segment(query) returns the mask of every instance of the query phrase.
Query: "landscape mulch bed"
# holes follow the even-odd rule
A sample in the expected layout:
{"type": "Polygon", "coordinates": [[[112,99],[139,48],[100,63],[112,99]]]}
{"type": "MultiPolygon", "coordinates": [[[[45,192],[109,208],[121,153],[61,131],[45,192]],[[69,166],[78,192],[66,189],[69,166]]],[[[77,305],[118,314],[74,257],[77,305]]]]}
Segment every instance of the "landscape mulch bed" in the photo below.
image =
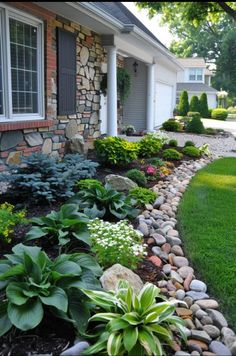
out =
{"type": "MultiPolygon", "coordinates": [[[[62,351],[72,346],[75,339],[75,333],[73,328],[70,323],[58,319],[48,313],[43,322],[36,328],[27,332],[22,332],[13,328],[10,332],[0,338],[0,356],[30,356],[36,354],[50,354],[54,356],[60,355],[62,351]]],[[[25,205],[23,199],[15,199],[6,194],[0,195],[0,204],[6,201],[15,205],[18,209],[27,208],[27,218],[37,217],[46,215],[52,210],[59,210],[61,205],[65,202],[54,202],[51,205],[46,202],[37,205],[31,204],[25,205]]],[[[140,263],[134,272],[138,274],[144,283],[150,282],[156,285],[158,281],[162,279],[163,275],[159,268],[146,258],[140,263]]],[[[0,242],[0,258],[3,258],[4,254],[11,253],[12,247],[18,243],[23,242],[23,238],[32,225],[30,224],[16,226],[13,241],[7,245],[0,242]]],[[[136,168],[140,168],[140,162],[136,161],[129,165],[122,167],[111,167],[100,165],[97,169],[97,174],[95,178],[99,179],[104,183],[106,174],[115,174],[124,175],[128,169],[136,168]]],[[[41,246],[49,256],[50,258],[54,258],[58,252],[57,247],[49,243],[43,244],[40,239],[25,243],[29,245],[41,246]]],[[[158,180],[147,183],[149,188],[158,183],[158,180]]],[[[91,151],[88,158],[95,161],[94,152],[91,151]]],[[[149,245],[148,250],[148,257],[152,255],[151,248],[149,245]]],[[[182,161],[173,161],[176,168],[182,161]]],[[[135,229],[138,222],[133,221],[135,229]]],[[[190,160],[190,158],[184,157],[184,160],[190,160]]],[[[167,349],[167,354],[173,354],[173,351],[169,353],[167,349]]],[[[77,243],[77,248],[79,247],[77,243]]]]}

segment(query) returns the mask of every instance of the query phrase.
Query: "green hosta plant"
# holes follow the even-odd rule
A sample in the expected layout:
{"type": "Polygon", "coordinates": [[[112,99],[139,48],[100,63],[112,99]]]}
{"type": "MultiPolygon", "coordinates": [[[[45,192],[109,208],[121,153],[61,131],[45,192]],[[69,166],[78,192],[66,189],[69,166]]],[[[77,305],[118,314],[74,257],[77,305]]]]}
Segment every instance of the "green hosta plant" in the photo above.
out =
{"type": "Polygon", "coordinates": [[[53,261],[38,247],[32,247],[19,244],[12,249],[13,254],[5,255],[6,259],[0,261],[0,288],[1,292],[0,311],[0,337],[14,326],[23,331],[32,329],[39,325],[44,316],[45,309],[49,310],[57,316],[73,323],[79,330],[84,331],[89,317],[89,306],[86,298],[80,290],[81,288],[94,289],[100,289],[100,285],[96,277],[101,275],[102,270],[92,256],[82,253],[77,253],[69,255],[61,255],[53,261]]]}
{"type": "Polygon", "coordinates": [[[200,155],[204,155],[209,156],[211,155],[211,153],[209,149],[209,145],[207,144],[203,144],[202,146],[198,147],[200,154],[200,155]]]}
{"type": "Polygon", "coordinates": [[[33,226],[26,235],[26,240],[31,240],[41,238],[47,238],[51,239],[53,243],[58,243],[61,247],[69,243],[72,237],[74,237],[79,240],[89,245],[90,245],[89,233],[87,228],[87,224],[89,220],[85,214],[78,212],[78,206],[74,204],[64,204],[58,212],[52,211],[47,215],[45,217],[33,218],[32,219],[33,226]]]}
{"type": "Polygon", "coordinates": [[[95,315],[90,318],[90,322],[99,322],[97,342],[85,350],[84,354],[88,355],[102,352],[106,352],[109,356],[118,355],[134,355],[138,356],[145,355],[156,355],[160,356],[165,354],[163,347],[165,345],[171,345],[173,340],[173,334],[172,330],[173,326],[179,331],[183,338],[185,338],[181,328],[184,324],[182,319],[174,315],[175,309],[175,304],[181,302],[176,300],[168,301],[156,302],[156,297],[164,299],[160,295],[160,290],[154,285],[150,283],[146,283],[138,296],[129,285],[127,281],[119,281],[117,293],[112,291],[107,292],[83,290],[83,291],[97,307],[95,315]]]}
{"type": "Polygon", "coordinates": [[[139,212],[137,209],[133,208],[135,202],[129,197],[113,189],[107,184],[105,186],[89,187],[86,189],[79,191],[74,197],[70,199],[70,202],[78,205],[78,209],[84,213],[91,218],[108,218],[114,217],[118,219],[133,218],[137,216],[139,212]]]}

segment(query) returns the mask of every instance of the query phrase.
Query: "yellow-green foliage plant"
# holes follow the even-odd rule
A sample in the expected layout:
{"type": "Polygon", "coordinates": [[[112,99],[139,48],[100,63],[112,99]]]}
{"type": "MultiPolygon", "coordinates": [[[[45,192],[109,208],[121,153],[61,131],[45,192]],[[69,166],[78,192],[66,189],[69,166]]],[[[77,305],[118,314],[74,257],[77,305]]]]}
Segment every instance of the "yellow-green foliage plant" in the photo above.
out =
{"type": "Polygon", "coordinates": [[[186,340],[182,328],[184,321],[180,318],[174,315],[175,311],[175,304],[182,302],[175,300],[167,301],[160,294],[160,289],[150,283],[146,283],[138,295],[136,294],[127,281],[120,280],[116,292],[112,291],[107,292],[101,291],[93,291],[81,289],[90,299],[92,303],[96,306],[95,310],[96,314],[89,319],[89,321],[99,323],[93,330],[93,335],[97,335],[97,342],[85,350],[84,355],[99,354],[104,352],[110,356],[118,355],[122,356],[127,355],[134,355],[138,356],[145,355],[156,355],[161,356],[165,354],[164,349],[164,345],[172,345],[173,339],[173,327],[186,340]],[[163,300],[157,303],[156,298],[163,300]]]}
{"type": "Polygon", "coordinates": [[[13,235],[14,231],[14,227],[18,224],[21,224],[26,223],[25,214],[26,214],[25,210],[17,211],[19,212],[14,212],[14,205],[6,202],[2,204],[0,204],[0,238],[6,243],[10,243],[12,240],[13,235]]]}

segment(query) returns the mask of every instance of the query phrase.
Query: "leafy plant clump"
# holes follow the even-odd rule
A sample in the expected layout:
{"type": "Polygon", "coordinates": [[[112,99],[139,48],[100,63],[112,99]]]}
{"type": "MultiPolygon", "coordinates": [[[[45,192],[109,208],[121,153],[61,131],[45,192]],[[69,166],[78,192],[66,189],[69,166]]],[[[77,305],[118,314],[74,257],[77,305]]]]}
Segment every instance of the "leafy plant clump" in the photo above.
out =
{"type": "Polygon", "coordinates": [[[99,187],[103,186],[101,182],[99,180],[93,179],[85,179],[78,181],[76,185],[79,191],[80,190],[81,190],[93,187],[99,187]]]}
{"type": "Polygon", "coordinates": [[[187,114],[187,113],[189,110],[189,104],[188,95],[187,91],[183,91],[180,96],[180,99],[178,107],[178,114],[182,116],[188,115],[187,114]]]}
{"type": "Polygon", "coordinates": [[[202,122],[199,118],[196,117],[192,119],[188,124],[186,128],[186,132],[194,133],[199,134],[203,134],[205,131],[205,129],[202,122]]]}
{"type": "MultiPolygon", "coordinates": [[[[173,341],[173,326],[186,342],[186,338],[182,330],[184,322],[181,318],[174,316],[175,306],[179,301],[175,300],[167,301],[160,295],[160,290],[154,285],[150,283],[146,283],[138,295],[136,294],[127,281],[119,280],[117,292],[109,291],[110,292],[91,291],[83,289],[84,292],[96,306],[95,312],[96,314],[89,319],[90,325],[94,322],[99,324],[95,329],[97,329],[96,340],[95,344],[86,349],[86,355],[97,354],[101,352],[106,353],[110,356],[117,355],[158,355],[163,356],[165,353],[163,347],[164,344],[171,346],[173,341]],[[156,297],[163,301],[157,303],[156,297]]],[[[93,329],[93,335],[95,334],[93,329]]]]}
{"type": "Polygon", "coordinates": [[[181,131],[181,124],[177,121],[173,119],[170,119],[166,121],[162,124],[162,128],[167,131],[173,132],[177,132],[181,131]]]}
{"type": "Polygon", "coordinates": [[[92,219],[97,217],[100,218],[110,219],[113,218],[120,219],[129,218],[133,218],[137,216],[139,211],[133,207],[135,202],[129,197],[122,193],[118,192],[110,187],[108,183],[104,186],[99,187],[92,187],[79,191],[75,196],[70,199],[70,203],[77,204],[79,210],[85,214],[92,219]]]}
{"type": "Polygon", "coordinates": [[[116,224],[102,221],[104,220],[94,219],[89,224],[89,230],[91,235],[92,245],[92,251],[96,253],[96,258],[101,265],[105,267],[109,267],[115,263],[119,263],[124,266],[135,269],[139,261],[148,253],[145,252],[147,244],[142,244],[142,234],[136,230],[125,220],[120,221],[116,224]]]}
{"type": "Polygon", "coordinates": [[[134,199],[136,200],[136,202],[137,206],[141,207],[149,203],[153,203],[157,197],[156,193],[155,193],[149,189],[145,188],[137,187],[138,188],[134,188],[129,191],[129,196],[134,199]]]}
{"type": "Polygon", "coordinates": [[[145,187],[147,183],[147,180],[144,173],[141,171],[137,169],[132,169],[128,171],[127,171],[125,175],[127,177],[136,183],[141,187],[145,187]]]}
{"type": "Polygon", "coordinates": [[[183,157],[182,153],[179,152],[175,149],[165,149],[163,152],[163,158],[167,160],[179,160],[183,157]]]}
{"type": "Polygon", "coordinates": [[[102,162],[106,164],[119,165],[126,165],[130,163],[136,159],[139,151],[139,145],[136,143],[127,141],[119,137],[114,137],[110,136],[102,139],[97,139],[94,141],[94,145],[98,159],[102,162]]]}
{"type": "Polygon", "coordinates": [[[14,212],[14,205],[13,205],[6,202],[2,204],[0,204],[0,237],[4,243],[11,243],[12,239],[12,236],[14,232],[14,227],[18,224],[24,224],[28,221],[25,219],[26,211],[24,210],[14,212]]]}
{"type": "Polygon", "coordinates": [[[168,143],[169,146],[173,147],[177,147],[178,145],[178,144],[177,140],[173,139],[171,139],[168,143]]]}
{"type": "Polygon", "coordinates": [[[0,337],[9,331],[13,325],[18,329],[25,331],[35,328],[44,319],[45,308],[58,317],[72,322],[77,329],[81,331],[85,331],[89,314],[89,305],[79,288],[100,289],[100,284],[96,277],[101,275],[102,271],[95,259],[87,254],[79,253],[68,255],[64,254],[51,261],[45,252],[41,251],[39,247],[24,246],[23,244],[18,244],[12,249],[13,253],[5,256],[7,259],[1,260],[0,267],[0,287],[2,295],[0,306],[0,337]]]}
{"type": "Polygon", "coordinates": [[[186,141],[184,145],[184,147],[189,147],[187,146],[195,147],[195,143],[192,141],[186,141]]]}
{"type": "Polygon", "coordinates": [[[160,167],[165,166],[165,162],[161,159],[157,157],[153,157],[148,159],[147,158],[146,162],[156,167],[160,167]]]}
{"type": "Polygon", "coordinates": [[[131,75],[129,71],[125,68],[117,68],[117,87],[120,97],[121,104],[124,104],[130,93],[131,87],[131,75]]]}
{"type": "Polygon", "coordinates": [[[42,238],[45,240],[51,240],[51,243],[61,246],[64,246],[70,242],[73,237],[82,242],[88,245],[90,245],[89,233],[87,228],[87,224],[90,219],[84,214],[78,212],[78,206],[74,204],[65,204],[60,208],[60,212],[52,211],[44,217],[34,218],[31,219],[33,226],[26,235],[26,241],[31,240],[42,238]]]}
{"type": "Polygon", "coordinates": [[[11,187],[8,189],[9,193],[15,197],[19,197],[36,202],[45,200],[50,202],[56,200],[57,198],[64,199],[72,196],[76,181],[86,178],[91,178],[95,175],[98,164],[89,160],[85,160],[82,156],[77,154],[75,155],[70,154],[65,156],[63,160],[59,160],[42,153],[35,153],[30,156],[22,158],[23,166],[9,166],[10,174],[2,173],[0,176],[0,180],[9,182],[11,187]]]}
{"type": "Polygon", "coordinates": [[[154,137],[156,136],[152,134],[147,134],[140,140],[138,144],[139,146],[139,156],[142,157],[150,157],[154,155],[159,152],[162,146],[162,141],[158,138],[154,137]]]}
{"type": "Polygon", "coordinates": [[[228,111],[226,109],[220,108],[216,108],[218,109],[213,109],[211,114],[211,118],[214,119],[219,120],[223,120],[223,121],[227,119],[228,115],[228,111]]]}
{"type": "Polygon", "coordinates": [[[200,157],[201,154],[200,153],[199,149],[196,147],[190,146],[186,146],[188,147],[184,147],[182,151],[183,153],[184,154],[191,157],[200,157]]]}

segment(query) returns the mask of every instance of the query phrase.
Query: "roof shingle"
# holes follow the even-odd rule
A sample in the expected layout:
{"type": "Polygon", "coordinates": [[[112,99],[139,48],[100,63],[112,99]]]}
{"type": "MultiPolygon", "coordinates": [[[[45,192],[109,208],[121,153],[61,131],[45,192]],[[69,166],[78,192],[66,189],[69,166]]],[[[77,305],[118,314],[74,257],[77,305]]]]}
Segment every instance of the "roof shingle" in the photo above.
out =
{"type": "Polygon", "coordinates": [[[218,91],[212,87],[209,86],[203,83],[177,83],[177,92],[179,92],[185,90],[191,92],[206,92],[217,93],[218,91]]]}

